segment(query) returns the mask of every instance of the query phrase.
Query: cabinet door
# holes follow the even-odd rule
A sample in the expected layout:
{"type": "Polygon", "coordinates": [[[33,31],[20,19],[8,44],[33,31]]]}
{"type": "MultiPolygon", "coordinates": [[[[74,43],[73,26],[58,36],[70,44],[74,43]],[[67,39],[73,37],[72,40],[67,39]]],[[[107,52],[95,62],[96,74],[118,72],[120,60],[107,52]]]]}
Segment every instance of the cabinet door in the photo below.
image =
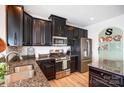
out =
{"type": "Polygon", "coordinates": [[[48,80],[55,79],[55,60],[43,60],[41,61],[37,61],[38,64],[41,69],[48,80]]]}
{"type": "Polygon", "coordinates": [[[75,61],[71,61],[70,66],[71,64],[71,73],[75,72],[75,61]]]}
{"type": "Polygon", "coordinates": [[[51,26],[51,22],[47,22],[46,20],[45,25],[45,45],[48,46],[52,45],[52,39],[51,26]]]}
{"type": "Polygon", "coordinates": [[[67,37],[71,39],[73,39],[74,35],[74,27],[70,26],[65,27],[67,28],[67,37]]]}
{"type": "Polygon", "coordinates": [[[71,57],[70,68],[71,66],[71,73],[72,73],[78,70],[78,56],[75,56],[71,57]]]}
{"type": "Polygon", "coordinates": [[[62,18],[57,17],[53,17],[55,18],[52,18],[52,35],[55,36],[60,36],[65,37],[65,35],[66,25],[65,27],[66,20],[62,18]]]}
{"type": "Polygon", "coordinates": [[[24,14],[24,25],[23,38],[23,45],[28,46],[32,45],[32,31],[33,27],[31,26],[33,26],[32,22],[33,24],[33,20],[31,16],[25,13],[24,14]]]}
{"type": "Polygon", "coordinates": [[[76,28],[75,26],[73,33],[73,35],[74,39],[78,39],[79,37],[79,28],[76,28]]]}
{"type": "Polygon", "coordinates": [[[54,36],[59,36],[60,32],[59,31],[60,26],[59,28],[60,25],[58,20],[56,18],[54,21],[53,19],[53,23],[52,26],[53,24],[52,29],[53,33],[52,31],[53,35],[54,36]]]}
{"type": "Polygon", "coordinates": [[[36,19],[34,19],[33,22],[33,45],[39,45],[37,46],[41,45],[44,45],[45,43],[45,25],[44,21],[36,19]]]}
{"type": "Polygon", "coordinates": [[[23,34],[22,36],[23,30],[23,8],[20,6],[9,5],[9,7],[8,5],[6,9],[7,17],[7,44],[11,46],[21,46],[22,44],[22,40],[23,34]]]}
{"type": "Polygon", "coordinates": [[[67,41],[68,45],[68,46],[72,46],[73,44],[73,40],[74,36],[73,38],[74,30],[75,29],[71,26],[66,26],[67,32],[67,37],[68,43],[67,41]]]}
{"type": "Polygon", "coordinates": [[[83,37],[88,38],[88,30],[84,30],[84,33],[83,37]]]}
{"type": "Polygon", "coordinates": [[[66,36],[65,33],[66,30],[65,25],[66,24],[64,20],[60,19],[59,22],[60,20],[59,24],[60,23],[58,28],[59,32],[59,36],[65,37],[66,36]]]}
{"type": "Polygon", "coordinates": [[[88,36],[87,37],[88,33],[87,35],[88,31],[84,29],[79,29],[79,37],[81,38],[82,37],[87,38],[88,36]]]}

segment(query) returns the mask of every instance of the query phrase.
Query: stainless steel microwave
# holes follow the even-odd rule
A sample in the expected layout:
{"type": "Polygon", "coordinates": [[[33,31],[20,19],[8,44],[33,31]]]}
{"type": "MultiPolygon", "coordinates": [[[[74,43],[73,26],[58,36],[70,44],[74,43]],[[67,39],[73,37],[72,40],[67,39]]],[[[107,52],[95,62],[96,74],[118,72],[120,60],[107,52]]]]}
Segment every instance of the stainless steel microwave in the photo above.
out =
{"type": "Polygon", "coordinates": [[[52,38],[52,42],[53,46],[67,46],[67,37],[65,37],[53,36],[52,38]]]}

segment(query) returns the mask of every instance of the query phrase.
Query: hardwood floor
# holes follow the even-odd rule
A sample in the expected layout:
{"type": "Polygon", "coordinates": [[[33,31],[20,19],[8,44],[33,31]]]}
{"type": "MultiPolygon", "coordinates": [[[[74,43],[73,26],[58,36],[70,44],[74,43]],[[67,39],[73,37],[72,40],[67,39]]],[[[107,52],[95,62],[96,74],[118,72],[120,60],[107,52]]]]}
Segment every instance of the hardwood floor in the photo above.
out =
{"type": "Polygon", "coordinates": [[[48,81],[50,82],[48,83],[52,86],[50,87],[88,87],[88,81],[89,83],[88,77],[89,79],[88,72],[84,73],[74,72],[76,73],[73,73],[69,76],[67,76],[63,78],[55,80],[48,81]]]}

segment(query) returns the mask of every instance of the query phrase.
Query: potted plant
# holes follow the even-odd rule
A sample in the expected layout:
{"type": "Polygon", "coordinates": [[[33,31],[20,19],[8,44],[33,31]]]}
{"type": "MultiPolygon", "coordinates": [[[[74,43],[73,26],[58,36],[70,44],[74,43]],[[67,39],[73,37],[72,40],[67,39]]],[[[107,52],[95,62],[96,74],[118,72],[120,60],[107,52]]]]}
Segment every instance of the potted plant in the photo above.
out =
{"type": "Polygon", "coordinates": [[[0,83],[3,83],[4,81],[4,77],[7,71],[7,64],[5,62],[1,62],[0,65],[0,83]]]}

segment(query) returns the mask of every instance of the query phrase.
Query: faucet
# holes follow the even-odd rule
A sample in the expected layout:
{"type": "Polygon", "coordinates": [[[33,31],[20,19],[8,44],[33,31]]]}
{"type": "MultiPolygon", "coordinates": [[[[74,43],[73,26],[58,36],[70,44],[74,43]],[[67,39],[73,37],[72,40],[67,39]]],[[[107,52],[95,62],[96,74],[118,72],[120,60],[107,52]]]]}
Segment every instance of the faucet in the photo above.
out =
{"type": "Polygon", "coordinates": [[[20,57],[18,58],[21,60],[23,60],[22,56],[17,52],[15,51],[11,51],[13,52],[9,52],[6,56],[6,58],[5,56],[6,60],[7,64],[9,60],[8,59],[11,54],[15,54],[20,57]]]}

